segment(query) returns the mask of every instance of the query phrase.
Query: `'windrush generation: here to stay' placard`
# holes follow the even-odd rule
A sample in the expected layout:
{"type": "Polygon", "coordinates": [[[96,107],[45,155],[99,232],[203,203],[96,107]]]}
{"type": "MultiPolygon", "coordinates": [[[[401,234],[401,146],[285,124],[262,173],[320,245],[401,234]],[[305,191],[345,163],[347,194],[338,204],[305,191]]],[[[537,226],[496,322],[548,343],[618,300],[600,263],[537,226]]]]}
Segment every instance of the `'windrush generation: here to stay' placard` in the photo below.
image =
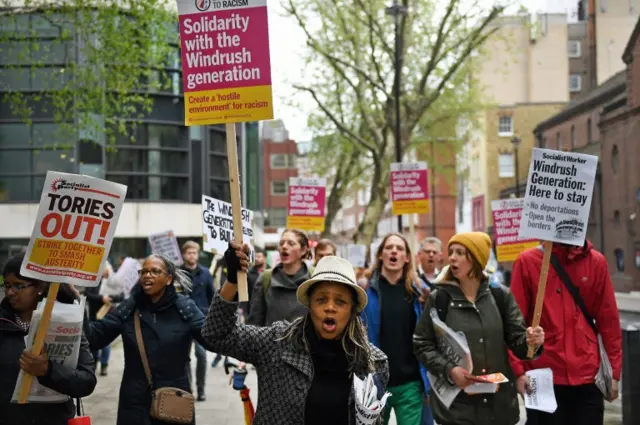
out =
{"type": "Polygon", "coordinates": [[[530,238],[580,246],[584,244],[587,228],[598,158],[590,155],[535,148],[533,150],[526,190],[523,215],[520,223],[519,238],[530,238]]]}

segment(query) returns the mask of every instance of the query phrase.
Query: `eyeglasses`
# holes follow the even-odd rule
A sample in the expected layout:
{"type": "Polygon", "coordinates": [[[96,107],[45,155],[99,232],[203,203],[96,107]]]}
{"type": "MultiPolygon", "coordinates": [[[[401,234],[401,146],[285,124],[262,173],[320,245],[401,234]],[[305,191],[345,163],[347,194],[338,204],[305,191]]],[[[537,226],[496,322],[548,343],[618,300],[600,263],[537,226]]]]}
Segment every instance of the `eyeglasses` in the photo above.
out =
{"type": "Polygon", "coordinates": [[[138,275],[141,276],[143,276],[149,273],[154,277],[160,276],[162,274],[166,274],[166,272],[160,269],[154,268],[152,269],[142,269],[138,271],[138,275]]]}
{"type": "Polygon", "coordinates": [[[15,292],[21,292],[30,287],[35,286],[35,284],[31,283],[22,283],[18,284],[4,284],[0,285],[0,289],[2,289],[6,292],[7,292],[12,289],[15,292]]]}

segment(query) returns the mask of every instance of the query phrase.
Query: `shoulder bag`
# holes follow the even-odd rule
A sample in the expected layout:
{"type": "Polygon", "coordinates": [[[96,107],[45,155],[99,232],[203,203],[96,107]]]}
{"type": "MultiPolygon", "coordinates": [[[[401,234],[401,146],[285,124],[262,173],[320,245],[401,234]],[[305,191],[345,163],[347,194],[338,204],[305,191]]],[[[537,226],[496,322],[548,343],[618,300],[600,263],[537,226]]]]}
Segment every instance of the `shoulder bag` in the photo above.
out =
{"type": "Polygon", "coordinates": [[[134,312],[134,324],[137,343],[145,373],[152,392],[152,400],[150,412],[151,417],[155,419],[170,423],[185,424],[192,424],[194,417],[194,398],[192,394],[179,388],[169,387],[165,387],[154,389],[151,373],[141,332],[140,317],[140,311],[134,312]]]}
{"type": "Polygon", "coordinates": [[[551,258],[551,262],[558,276],[564,284],[566,288],[572,296],[577,306],[579,307],[587,322],[595,334],[598,343],[600,359],[600,366],[595,378],[595,384],[601,392],[605,398],[608,398],[613,386],[612,368],[601,336],[597,329],[594,319],[588,311],[583,299],[580,295],[579,290],[573,283],[570,277],[560,262],[557,256],[552,253],[551,258]]]}

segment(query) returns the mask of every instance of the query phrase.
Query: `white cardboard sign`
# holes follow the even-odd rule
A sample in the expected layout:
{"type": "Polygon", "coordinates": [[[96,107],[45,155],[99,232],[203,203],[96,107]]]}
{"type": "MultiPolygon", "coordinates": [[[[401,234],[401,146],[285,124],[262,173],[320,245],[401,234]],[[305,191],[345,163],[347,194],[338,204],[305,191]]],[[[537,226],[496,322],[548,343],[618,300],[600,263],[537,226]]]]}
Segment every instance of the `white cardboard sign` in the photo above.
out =
{"type": "MultiPolygon", "coordinates": [[[[228,247],[230,242],[234,240],[233,227],[232,204],[215,199],[202,194],[203,226],[203,248],[209,252],[215,251],[217,253],[223,254],[228,247]]],[[[253,231],[252,227],[253,219],[253,211],[242,208],[243,238],[244,243],[251,245],[253,238],[253,231]]]]}
{"type": "Polygon", "coordinates": [[[579,246],[583,245],[586,237],[587,227],[598,160],[595,156],[577,153],[535,148],[533,148],[525,197],[524,208],[518,234],[519,238],[529,238],[579,246]]]}
{"type": "Polygon", "coordinates": [[[155,254],[161,254],[166,256],[179,266],[183,264],[182,254],[175,235],[173,231],[169,230],[168,231],[160,232],[152,234],[148,237],[152,252],[155,254]]]}

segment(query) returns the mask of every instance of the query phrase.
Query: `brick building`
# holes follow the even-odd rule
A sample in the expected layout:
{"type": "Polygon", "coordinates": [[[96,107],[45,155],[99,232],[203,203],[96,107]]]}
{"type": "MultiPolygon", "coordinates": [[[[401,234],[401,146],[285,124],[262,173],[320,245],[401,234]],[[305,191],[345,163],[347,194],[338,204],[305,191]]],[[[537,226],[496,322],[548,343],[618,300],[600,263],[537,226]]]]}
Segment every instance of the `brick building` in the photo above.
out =
{"type": "Polygon", "coordinates": [[[283,140],[272,140],[268,139],[263,141],[263,168],[264,170],[262,183],[263,187],[263,204],[265,233],[276,233],[278,228],[282,228],[286,226],[288,192],[289,178],[298,176],[298,170],[296,166],[297,149],[297,145],[295,141],[289,139],[283,140]]]}
{"type": "Polygon", "coordinates": [[[591,210],[587,236],[606,257],[618,291],[640,290],[640,224],[637,215],[640,204],[640,148],[637,143],[640,132],[640,22],[639,20],[622,56],[627,68],[613,76],[585,97],[560,113],[539,125],[535,130],[539,146],[554,149],[568,148],[573,151],[595,155],[600,158],[591,210]]]}

